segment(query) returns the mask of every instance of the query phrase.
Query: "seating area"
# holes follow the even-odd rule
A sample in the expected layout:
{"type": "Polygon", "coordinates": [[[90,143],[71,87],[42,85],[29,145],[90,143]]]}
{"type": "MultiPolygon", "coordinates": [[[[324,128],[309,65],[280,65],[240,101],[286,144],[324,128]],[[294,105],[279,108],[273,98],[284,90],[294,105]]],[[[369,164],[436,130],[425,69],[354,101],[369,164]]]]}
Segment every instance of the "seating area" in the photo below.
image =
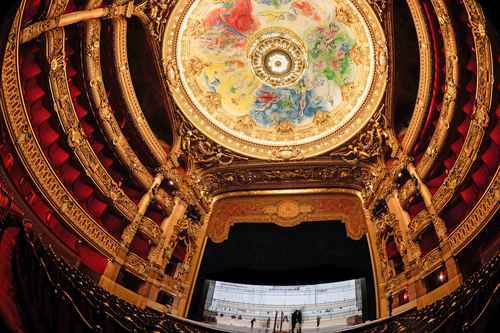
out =
{"type": "MultiPolygon", "coordinates": [[[[146,308],[142,309],[123,300],[102,289],[86,274],[67,262],[30,231],[19,232],[20,226],[4,226],[0,238],[9,230],[17,229],[18,233],[13,254],[12,276],[17,302],[23,310],[22,317],[27,332],[166,332],[221,332],[221,331],[184,320],[146,308]]],[[[497,255],[479,271],[467,278],[462,285],[453,292],[431,305],[421,309],[408,311],[394,316],[358,326],[347,331],[359,333],[402,332],[486,332],[487,325],[491,323],[491,315],[498,311],[500,304],[500,255],[497,255]]],[[[24,230],[30,230],[29,225],[25,225],[24,230]]]]}

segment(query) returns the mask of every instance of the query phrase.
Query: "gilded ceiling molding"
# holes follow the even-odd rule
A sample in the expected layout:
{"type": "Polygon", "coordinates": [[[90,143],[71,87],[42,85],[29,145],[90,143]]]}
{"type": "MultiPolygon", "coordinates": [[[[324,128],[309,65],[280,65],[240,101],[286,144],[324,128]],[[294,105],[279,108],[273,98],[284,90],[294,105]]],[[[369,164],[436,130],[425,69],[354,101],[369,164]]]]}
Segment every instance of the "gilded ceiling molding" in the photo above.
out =
{"type": "Polygon", "coordinates": [[[367,233],[366,218],[367,214],[363,206],[361,196],[358,191],[346,189],[298,189],[296,190],[269,190],[238,192],[234,192],[214,197],[210,214],[206,217],[207,229],[207,235],[213,242],[220,243],[228,238],[230,227],[236,223],[273,223],[283,227],[292,227],[304,222],[341,220],[345,224],[347,235],[351,238],[357,240],[367,233]]]}
{"type": "Polygon", "coordinates": [[[60,25],[61,16],[64,12],[68,4],[69,0],[51,0],[45,19],[41,21],[32,24],[28,26],[21,30],[20,39],[20,44],[27,42],[39,36],[44,32],[54,29],[60,25]]]}
{"type": "Polygon", "coordinates": [[[167,153],[163,148],[155,135],[151,129],[144,115],[136,95],[129,69],[127,50],[127,22],[125,18],[121,17],[112,20],[113,28],[113,46],[116,73],[118,80],[119,86],[121,90],[123,99],[125,101],[126,109],[130,116],[131,122],[148,150],[159,165],[165,167],[171,164],[167,153]]]}
{"type": "Polygon", "coordinates": [[[417,139],[427,113],[432,91],[432,53],[430,37],[424,13],[421,5],[420,0],[406,0],[413,19],[417,35],[419,50],[420,69],[419,76],[419,82],[416,102],[411,120],[402,142],[402,148],[405,154],[408,154],[412,149],[417,139]]]}
{"type": "MultiPolygon", "coordinates": [[[[131,172],[134,179],[146,189],[150,187],[153,182],[153,177],[139,159],[129,144],[112,112],[102,78],[100,58],[100,32],[101,24],[99,20],[91,20],[85,22],[84,41],[84,56],[86,72],[88,76],[91,98],[96,109],[96,113],[102,128],[108,140],[112,145],[118,157],[131,172]]],[[[173,204],[173,198],[160,188],[157,194],[157,201],[166,211],[171,211],[173,204]]]]}
{"type": "Polygon", "coordinates": [[[7,40],[4,56],[1,78],[2,92],[2,98],[5,108],[3,113],[10,137],[15,144],[15,148],[25,168],[31,176],[42,195],[69,227],[108,258],[114,257],[120,246],[116,239],[105,230],[84,210],[63,185],[43,153],[29,120],[20,85],[18,55],[21,19],[24,9],[25,1],[23,1],[17,12],[7,40]]]}
{"type": "Polygon", "coordinates": [[[359,133],[346,145],[329,153],[329,156],[340,159],[348,164],[357,163],[361,161],[366,162],[372,162],[376,158],[381,158],[384,156],[385,148],[389,148],[391,157],[394,158],[398,157],[399,145],[396,139],[395,140],[386,126],[386,122],[384,114],[385,108],[383,104],[380,108],[369,121],[366,127],[359,133]]]}
{"type": "Polygon", "coordinates": [[[381,23],[384,22],[385,16],[387,15],[386,10],[388,2],[388,0],[368,0],[368,2],[372,7],[381,23]]]}
{"type": "Polygon", "coordinates": [[[439,22],[445,53],[445,88],[440,113],[437,124],[428,146],[417,166],[417,171],[421,178],[425,177],[431,169],[442,149],[448,134],[449,127],[454,115],[457,95],[457,83],[459,79],[458,57],[456,39],[452,20],[449,14],[447,6],[442,0],[431,0],[439,22]]]}
{"type": "Polygon", "coordinates": [[[38,37],[42,34],[57,28],[60,28],[87,20],[101,18],[111,18],[121,16],[129,17],[133,14],[134,6],[133,1],[128,2],[126,5],[105,7],[97,8],[86,10],[72,12],[65,14],[58,9],[63,9],[66,7],[68,0],[60,0],[58,1],[54,1],[56,7],[59,14],[55,15],[48,15],[49,18],[45,20],[33,23],[22,30],[21,37],[21,43],[25,43],[38,37]]]}
{"type": "Polygon", "coordinates": [[[137,10],[135,14],[145,25],[145,26],[156,43],[159,46],[169,17],[176,3],[176,0],[146,0],[141,3],[137,5],[137,10]]]}
{"type": "Polygon", "coordinates": [[[476,161],[478,151],[481,145],[485,130],[488,126],[490,115],[494,80],[493,79],[493,62],[490,42],[485,27],[486,22],[480,5],[474,0],[464,0],[464,5],[467,12],[473,36],[476,54],[476,64],[477,68],[476,83],[476,94],[474,103],[471,123],[458,157],[443,183],[434,195],[432,199],[435,208],[438,211],[442,210],[455,193],[456,188],[460,185],[467,175],[474,161],[476,161]]]}
{"type": "Polygon", "coordinates": [[[60,125],[67,137],[68,146],[71,148],[83,169],[104,196],[108,198],[122,215],[131,222],[137,213],[137,206],[123,191],[110,175],[97,156],[91,146],[80,124],[71,99],[66,72],[65,53],[65,35],[63,27],[46,33],[46,52],[47,62],[50,66],[49,75],[49,81],[52,94],[53,104],[60,125]]]}
{"type": "Polygon", "coordinates": [[[264,164],[249,165],[239,168],[215,168],[199,175],[199,185],[205,195],[216,195],[225,192],[253,189],[300,187],[323,187],[327,186],[334,187],[353,188],[359,190],[365,199],[370,197],[372,192],[377,188],[379,175],[376,167],[361,163],[357,165],[351,165],[327,163],[297,162],[297,164],[290,165],[278,164],[264,164]]]}
{"type": "Polygon", "coordinates": [[[177,130],[174,130],[178,139],[178,145],[174,146],[172,153],[174,158],[178,159],[182,153],[188,158],[188,170],[203,169],[207,169],[218,166],[228,166],[237,161],[245,161],[250,159],[240,155],[218,144],[207,137],[196,128],[192,124],[176,107],[174,118],[176,120],[177,130]]]}

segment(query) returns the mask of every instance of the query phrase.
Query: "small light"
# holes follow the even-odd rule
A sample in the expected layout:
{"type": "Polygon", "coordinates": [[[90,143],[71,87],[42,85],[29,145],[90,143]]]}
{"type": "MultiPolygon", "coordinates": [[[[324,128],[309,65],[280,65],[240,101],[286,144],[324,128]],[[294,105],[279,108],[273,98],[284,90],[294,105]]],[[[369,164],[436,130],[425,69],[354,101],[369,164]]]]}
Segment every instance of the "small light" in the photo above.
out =
{"type": "Polygon", "coordinates": [[[444,282],[445,278],[445,276],[443,272],[441,271],[439,274],[438,278],[440,282],[444,282]]]}

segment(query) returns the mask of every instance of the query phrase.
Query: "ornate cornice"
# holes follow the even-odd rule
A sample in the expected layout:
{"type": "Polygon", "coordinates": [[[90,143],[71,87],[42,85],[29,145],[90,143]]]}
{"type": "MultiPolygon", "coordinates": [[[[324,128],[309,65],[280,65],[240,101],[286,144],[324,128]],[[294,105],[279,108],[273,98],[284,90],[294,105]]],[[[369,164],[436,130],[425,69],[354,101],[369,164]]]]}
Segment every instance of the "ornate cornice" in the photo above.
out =
{"type": "Polygon", "coordinates": [[[207,235],[211,240],[218,243],[227,239],[230,227],[236,223],[273,223],[285,227],[293,227],[303,222],[314,221],[327,221],[340,220],[345,224],[347,235],[351,238],[357,240],[367,233],[366,218],[367,214],[364,209],[360,193],[356,191],[347,189],[320,189],[275,190],[235,192],[215,197],[211,211],[206,219],[208,224],[207,235]]]}
{"type": "Polygon", "coordinates": [[[171,164],[167,153],[163,148],[151,128],[144,115],[136,95],[129,69],[127,49],[127,19],[120,17],[112,20],[113,26],[113,46],[116,74],[124,102],[126,106],[126,112],[128,112],[131,122],[136,130],[148,151],[161,167],[171,164]]]}
{"type": "Polygon", "coordinates": [[[240,190],[269,188],[312,187],[325,186],[351,188],[366,191],[373,187],[372,183],[376,177],[376,171],[371,165],[340,165],[332,163],[323,163],[315,164],[306,162],[294,164],[275,164],[257,165],[254,167],[248,165],[238,168],[223,168],[215,169],[199,175],[199,184],[206,193],[213,195],[225,192],[240,190]]]}
{"type": "Polygon", "coordinates": [[[110,175],[100,161],[91,146],[80,124],[71,99],[66,72],[65,57],[65,36],[63,28],[60,28],[46,33],[46,45],[47,61],[50,67],[49,76],[49,81],[52,93],[53,105],[58,117],[60,125],[67,137],[68,146],[72,149],[84,170],[89,177],[100,190],[103,195],[108,198],[122,215],[131,222],[137,211],[137,206],[123,191],[110,175]]]}
{"type": "Polygon", "coordinates": [[[211,140],[202,133],[189,122],[176,107],[175,118],[178,125],[176,132],[179,139],[179,143],[172,153],[176,160],[182,155],[189,161],[188,170],[197,169],[207,169],[219,166],[228,166],[237,161],[246,161],[250,158],[235,153],[211,140]]]}
{"type": "MultiPolygon", "coordinates": [[[[500,207],[500,167],[498,167],[493,181],[489,185],[487,189],[481,198],[468,215],[452,233],[448,237],[446,241],[454,254],[459,252],[472,240],[477,236],[493,217],[500,207]]],[[[494,223],[498,221],[491,221],[494,223]]]]}
{"type": "Polygon", "coordinates": [[[119,248],[119,243],[98,224],[79,204],[67,190],[58,178],[55,172],[45,157],[30,123],[22,94],[20,85],[18,56],[20,23],[25,1],[23,2],[17,13],[8,37],[3,60],[2,73],[2,99],[5,104],[5,111],[4,116],[11,139],[16,143],[15,147],[26,169],[45,198],[70,228],[108,257],[113,257],[119,248]]]}
{"type": "MultiPolygon", "coordinates": [[[[84,57],[87,75],[89,80],[90,96],[96,109],[97,117],[101,125],[108,140],[112,145],[117,155],[130,171],[133,177],[146,189],[150,187],[153,182],[153,177],[139,159],[134,151],[129,144],[112,112],[102,78],[100,58],[100,23],[97,19],[85,22],[84,43],[84,57]]],[[[168,211],[172,210],[173,202],[173,198],[160,188],[156,195],[157,202],[168,211]]]]}
{"type": "Polygon", "coordinates": [[[448,134],[448,130],[454,115],[456,103],[459,75],[457,46],[452,19],[449,14],[448,9],[443,0],[432,0],[432,2],[439,24],[443,41],[445,53],[445,88],[440,112],[436,127],[426,150],[420,161],[417,165],[417,172],[423,179],[431,169],[442,149],[448,134]]]}
{"type": "Polygon", "coordinates": [[[407,0],[408,5],[414,22],[418,40],[420,65],[419,82],[416,101],[412,117],[409,125],[402,142],[403,151],[407,154],[411,151],[416,141],[428,109],[432,88],[432,57],[430,36],[422,6],[419,0],[407,0]]]}
{"type": "Polygon", "coordinates": [[[458,157],[449,173],[447,177],[432,198],[433,204],[437,211],[441,211],[453,196],[457,187],[463,182],[477,156],[484,134],[489,122],[489,113],[491,111],[491,104],[493,88],[493,64],[490,41],[485,29],[485,19],[480,6],[475,0],[465,0],[464,5],[467,11],[475,45],[477,73],[476,80],[476,93],[471,122],[461,150],[458,157]]]}

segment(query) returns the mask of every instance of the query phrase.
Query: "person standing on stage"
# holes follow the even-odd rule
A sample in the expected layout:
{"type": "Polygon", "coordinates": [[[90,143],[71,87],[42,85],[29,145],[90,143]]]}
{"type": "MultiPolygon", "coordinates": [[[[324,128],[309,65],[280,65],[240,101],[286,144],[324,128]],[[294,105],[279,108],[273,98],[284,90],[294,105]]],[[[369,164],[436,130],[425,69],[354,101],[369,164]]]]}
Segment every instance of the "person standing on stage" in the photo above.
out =
{"type": "Polygon", "coordinates": [[[296,310],[292,313],[291,317],[292,317],[291,321],[292,319],[292,328],[291,332],[294,333],[295,333],[295,329],[297,321],[297,310],[296,310]]]}
{"type": "Polygon", "coordinates": [[[301,310],[297,310],[297,320],[298,328],[297,332],[300,333],[302,332],[302,315],[301,310]]]}

